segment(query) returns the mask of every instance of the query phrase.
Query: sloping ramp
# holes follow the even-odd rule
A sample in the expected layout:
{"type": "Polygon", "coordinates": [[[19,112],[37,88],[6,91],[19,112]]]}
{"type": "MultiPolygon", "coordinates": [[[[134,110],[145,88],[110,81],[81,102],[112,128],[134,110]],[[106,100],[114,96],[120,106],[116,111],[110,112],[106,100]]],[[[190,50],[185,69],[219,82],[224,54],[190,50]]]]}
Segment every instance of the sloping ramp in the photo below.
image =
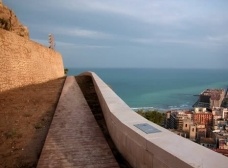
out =
{"type": "Polygon", "coordinates": [[[96,121],[81,91],[74,77],[67,77],[64,86],[59,102],[44,145],[37,167],[40,168],[61,168],[70,168],[74,167],[81,168],[115,168],[119,167],[96,121]]]}

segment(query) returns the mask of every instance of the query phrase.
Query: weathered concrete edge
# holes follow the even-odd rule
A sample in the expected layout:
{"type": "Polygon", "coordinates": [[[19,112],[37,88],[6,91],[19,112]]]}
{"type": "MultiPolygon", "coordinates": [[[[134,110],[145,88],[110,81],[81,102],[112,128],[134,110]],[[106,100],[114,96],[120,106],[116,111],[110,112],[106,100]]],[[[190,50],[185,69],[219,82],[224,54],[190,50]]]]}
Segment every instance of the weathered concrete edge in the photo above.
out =
{"type": "Polygon", "coordinates": [[[94,84],[104,115],[109,132],[120,153],[124,156],[133,167],[153,167],[160,168],[158,167],[173,168],[183,167],[187,168],[190,167],[205,168],[203,167],[212,168],[216,167],[219,168],[223,168],[227,167],[228,163],[228,159],[224,156],[192,142],[188,140],[176,135],[165,129],[149,121],[137,114],[127,106],[125,102],[106,84],[93,72],[85,72],[80,75],[87,75],[92,77],[94,84]],[[160,133],[147,134],[138,129],[134,125],[141,123],[147,123],[161,131],[160,133]]]}

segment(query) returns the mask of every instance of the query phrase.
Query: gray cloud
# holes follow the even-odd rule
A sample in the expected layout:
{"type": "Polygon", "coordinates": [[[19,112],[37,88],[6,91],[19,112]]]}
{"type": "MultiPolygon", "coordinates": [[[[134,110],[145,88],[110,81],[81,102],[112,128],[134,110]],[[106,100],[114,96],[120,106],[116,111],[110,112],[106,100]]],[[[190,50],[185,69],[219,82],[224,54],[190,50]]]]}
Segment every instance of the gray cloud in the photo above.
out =
{"type": "Polygon", "coordinates": [[[30,30],[31,38],[47,46],[48,33],[53,33],[56,40],[56,49],[62,53],[66,66],[75,66],[74,62],[80,62],[79,66],[98,66],[127,67],[131,66],[162,67],[174,67],[205,68],[211,67],[226,68],[225,62],[227,58],[228,51],[227,47],[228,41],[228,11],[226,8],[228,5],[228,1],[224,0],[217,1],[199,0],[186,1],[180,0],[114,0],[95,0],[91,1],[77,0],[69,0],[65,1],[59,0],[49,0],[48,2],[44,0],[35,1],[25,0],[21,1],[7,0],[3,2],[14,10],[21,21],[28,26],[30,30]],[[205,64],[198,63],[203,60],[205,64]]]}

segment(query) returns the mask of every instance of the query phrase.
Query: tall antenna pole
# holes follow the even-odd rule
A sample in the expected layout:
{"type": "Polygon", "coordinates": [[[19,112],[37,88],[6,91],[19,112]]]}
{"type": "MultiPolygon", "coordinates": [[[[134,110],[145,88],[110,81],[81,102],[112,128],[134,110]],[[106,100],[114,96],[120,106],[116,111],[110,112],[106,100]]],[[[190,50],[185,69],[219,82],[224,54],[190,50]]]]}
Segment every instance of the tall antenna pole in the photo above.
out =
{"type": "Polygon", "coordinates": [[[54,37],[53,34],[49,34],[49,48],[54,49],[55,45],[54,37]]]}

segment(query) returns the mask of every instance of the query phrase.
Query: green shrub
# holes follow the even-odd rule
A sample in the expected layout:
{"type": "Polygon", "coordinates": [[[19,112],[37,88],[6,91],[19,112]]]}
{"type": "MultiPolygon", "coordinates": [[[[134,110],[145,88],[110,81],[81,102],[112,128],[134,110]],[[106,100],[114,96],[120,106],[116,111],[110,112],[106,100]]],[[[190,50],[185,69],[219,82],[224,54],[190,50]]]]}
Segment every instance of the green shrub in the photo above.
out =
{"type": "Polygon", "coordinates": [[[160,112],[153,110],[147,110],[139,109],[141,110],[137,110],[136,112],[148,120],[153,122],[159,125],[162,125],[165,119],[165,113],[160,112]]]}

